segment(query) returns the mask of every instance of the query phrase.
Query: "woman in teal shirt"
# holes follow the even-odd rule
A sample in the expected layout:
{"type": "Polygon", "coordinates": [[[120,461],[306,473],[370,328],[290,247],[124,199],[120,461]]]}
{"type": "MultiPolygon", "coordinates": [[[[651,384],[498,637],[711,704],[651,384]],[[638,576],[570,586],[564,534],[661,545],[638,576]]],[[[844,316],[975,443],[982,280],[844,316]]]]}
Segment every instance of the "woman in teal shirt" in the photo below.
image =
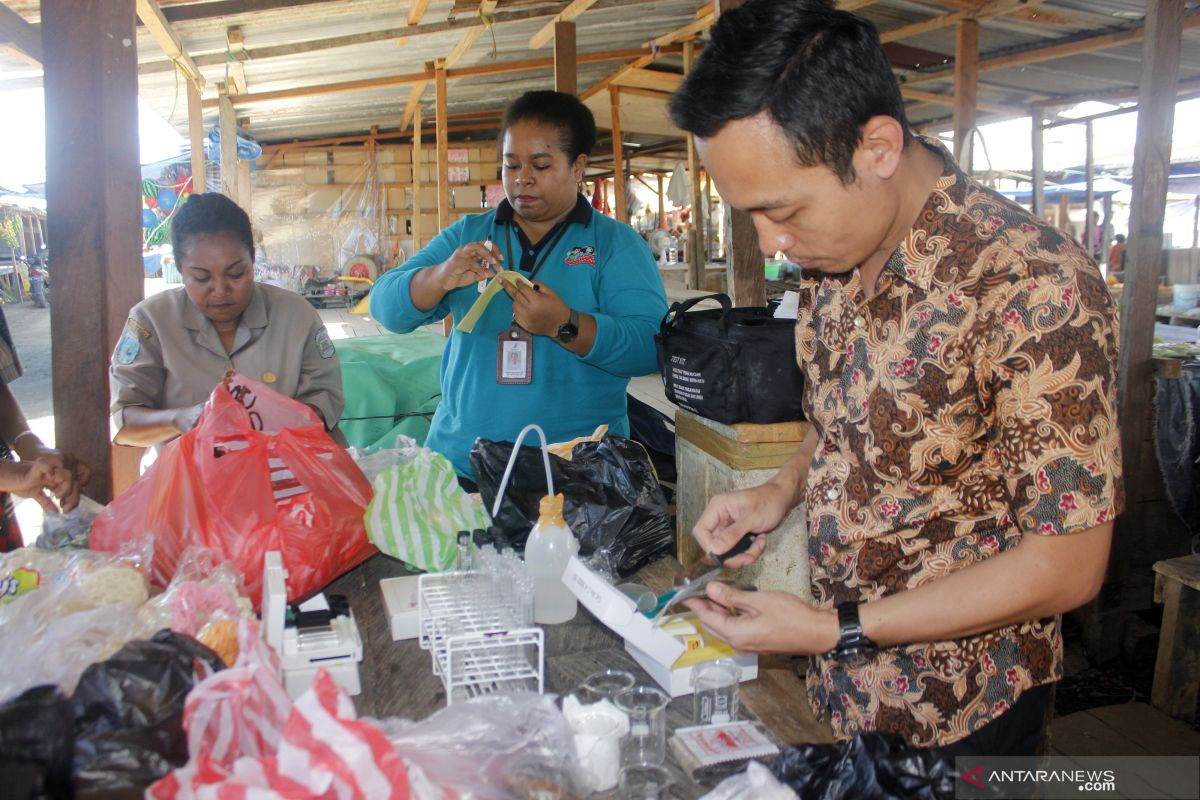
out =
{"type": "Polygon", "coordinates": [[[433,420],[426,445],[448,456],[461,476],[475,478],[468,456],[475,438],[512,441],[526,423],[538,423],[552,442],[589,434],[602,423],[614,434],[629,435],[625,393],[630,377],[657,371],[654,336],[667,308],[663,284],[648,246],[632,228],[595,212],[578,190],[597,132],[591,112],[573,95],[539,90],[522,95],[507,108],[502,125],[502,172],[506,198],[497,209],[459,219],[401,267],[384,275],[371,290],[371,316],[391,331],[407,332],[450,315],[460,321],[479,297],[478,284],[501,270],[516,270],[533,284],[504,284],[506,294],[497,294],[470,333],[452,332],[441,367],[442,399],[433,420]]]}

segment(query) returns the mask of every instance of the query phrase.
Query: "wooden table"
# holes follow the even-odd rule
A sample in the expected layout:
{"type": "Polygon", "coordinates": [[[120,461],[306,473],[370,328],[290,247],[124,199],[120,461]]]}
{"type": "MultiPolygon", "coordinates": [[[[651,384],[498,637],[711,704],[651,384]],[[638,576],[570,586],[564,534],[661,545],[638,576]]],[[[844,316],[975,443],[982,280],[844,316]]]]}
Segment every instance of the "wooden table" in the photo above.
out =
{"type": "Polygon", "coordinates": [[[1156,576],[1154,596],[1156,601],[1165,604],[1151,696],[1152,705],[1173,717],[1191,722],[1195,721],[1198,695],[1200,691],[1200,556],[1188,555],[1156,563],[1152,566],[1156,576]]]}
{"type": "MultiPolygon", "coordinates": [[[[420,720],[445,707],[445,694],[441,681],[432,672],[429,652],[420,649],[416,640],[393,642],[379,585],[380,579],[408,574],[401,562],[379,554],[328,586],[326,591],[348,596],[364,643],[364,660],[359,669],[363,692],[353,700],[360,715],[381,718],[397,716],[420,720]]],[[[620,668],[635,674],[640,684],[657,685],[625,651],[621,638],[601,624],[581,604],[577,616],[566,624],[545,626],[546,692],[569,693],[580,685],[586,676],[601,668],[620,668]]],[[[762,659],[759,679],[741,685],[742,718],[759,719],[779,744],[832,741],[827,727],[813,718],[805,700],[802,680],[796,675],[796,666],[804,661],[762,659]]],[[[675,777],[674,797],[698,797],[707,790],[680,769],[668,745],[667,766],[675,777]]],[[[675,728],[692,725],[692,696],[674,698],[667,708],[668,738],[675,728]]],[[[651,589],[668,585],[677,562],[668,558],[642,570],[641,577],[651,589]]]]}

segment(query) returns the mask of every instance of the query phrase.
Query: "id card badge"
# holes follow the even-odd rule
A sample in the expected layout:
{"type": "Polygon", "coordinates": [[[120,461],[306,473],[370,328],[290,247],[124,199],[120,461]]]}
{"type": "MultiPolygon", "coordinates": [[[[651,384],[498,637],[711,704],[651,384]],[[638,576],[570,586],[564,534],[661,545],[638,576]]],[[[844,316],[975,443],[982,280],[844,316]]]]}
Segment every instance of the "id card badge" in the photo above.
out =
{"type": "Polygon", "coordinates": [[[532,379],[533,336],[514,322],[511,326],[500,333],[497,340],[497,383],[502,384],[530,384],[532,379]]]}

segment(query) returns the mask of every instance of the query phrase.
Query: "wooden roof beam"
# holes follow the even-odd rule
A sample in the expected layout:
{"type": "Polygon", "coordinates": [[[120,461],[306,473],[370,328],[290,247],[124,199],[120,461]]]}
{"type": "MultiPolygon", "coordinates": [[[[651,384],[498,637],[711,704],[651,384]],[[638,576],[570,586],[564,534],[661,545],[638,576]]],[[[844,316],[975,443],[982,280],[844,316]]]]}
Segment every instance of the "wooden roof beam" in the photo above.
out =
{"type": "MultiPolygon", "coordinates": [[[[274,101],[355,91],[389,88],[431,80],[435,77],[432,69],[426,69],[419,72],[337,83],[322,84],[269,92],[263,92],[229,97],[235,106],[245,106],[274,101]]],[[[491,75],[553,68],[553,57],[486,64],[447,70],[447,80],[482,75],[491,75]]],[[[627,59],[645,51],[641,48],[578,53],[577,63],[594,63],[627,59]]],[[[680,52],[678,46],[661,50],[659,55],[676,54],[680,52]]],[[[204,100],[204,108],[216,107],[216,100],[204,100]]]]}
{"type": "MultiPolygon", "coordinates": [[[[983,59],[979,63],[979,72],[1029,65],[1121,46],[1142,41],[1145,34],[1144,25],[1140,25],[1121,31],[1094,35],[1061,43],[1055,43],[983,59]]],[[[912,84],[953,77],[953,67],[930,72],[907,73],[903,83],[912,84]]],[[[1200,27],[1200,10],[1193,10],[1184,14],[1183,30],[1200,27]]]]}
{"type": "Polygon", "coordinates": [[[552,40],[554,32],[554,23],[559,22],[567,22],[572,21],[594,5],[598,0],[572,0],[560,13],[556,15],[532,36],[529,42],[529,49],[538,49],[544,46],[552,40]]]}
{"type": "Polygon", "coordinates": [[[41,27],[28,22],[19,14],[0,1],[0,41],[11,45],[39,64],[43,64],[41,27]]]}
{"type": "MultiPolygon", "coordinates": [[[[652,63],[658,56],[652,53],[643,55],[619,68],[587,89],[579,95],[580,99],[585,101],[592,96],[606,89],[610,85],[618,82],[624,76],[632,70],[639,69],[652,63]]],[[[696,33],[694,26],[702,20],[709,20],[706,27],[710,27],[715,19],[715,11],[705,14],[701,19],[683,26],[656,38],[654,42],[660,49],[658,55],[666,54],[663,49],[683,40],[693,38],[696,33]]]]}
{"type": "Polygon", "coordinates": [[[415,26],[419,25],[420,21],[424,14],[428,4],[428,0],[412,0],[409,13],[407,19],[408,26],[415,26]]]}
{"type": "Polygon", "coordinates": [[[400,126],[400,131],[402,132],[408,129],[413,120],[417,110],[420,106],[421,97],[429,82],[428,80],[423,80],[415,83],[408,97],[402,116],[400,126]]]}
{"type": "Polygon", "coordinates": [[[184,49],[182,44],[171,25],[164,16],[156,0],[135,0],[137,15],[152,37],[167,56],[200,91],[205,88],[205,80],[198,67],[184,49]]]}
{"type": "MultiPolygon", "coordinates": [[[[950,107],[955,106],[955,97],[950,94],[940,94],[902,86],[901,91],[904,98],[917,102],[928,103],[950,107]]],[[[1015,116],[1024,116],[1030,114],[1028,109],[1020,106],[1000,104],[983,101],[977,101],[976,106],[979,110],[1015,116]]]]}
{"type": "MultiPolygon", "coordinates": [[[[451,67],[461,59],[474,45],[484,30],[483,25],[472,28],[465,32],[456,45],[446,57],[444,63],[445,68],[451,67]]],[[[491,15],[496,8],[497,0],[481,0],[477,15],[481,20],[486,15],[491,15]]]]}
{"type": "MultiPolygon", "coordinates": [[[[477,15],[466,18],[377,30],[339,36],[252,48],[244,51],[244,59],[258,61],[273,58],[282,58],[300,54],[372,43],[454,31],[465,31],[472,28],[483,28],[485,24],[477,15]]],[[[492,15],[492,26],[550,16],[543,6],[511,11],[499,11],[492,15]]],[[[220,66],[226,63],[229,55],[224,51],[194,55],[193,60],[201,67],[220,66]]],[[[656,0],[598,0],[594,9],[625,8],[656,2],[656,0]]],[[[139,65],[139,75],[170,71],[174,68],[172,61],[148,61],[139,65]]],[[[205,8],[221,3],[207,3],[199,6],[205,8]]]]}
{"type": "Polygon", "coordinates": [[[1004,14],[1018,8],[1034,5],[1043,0],[987,0],[970,8],[938,16],[890,30],[881,32],[880,39],[883,44],[900,40],[953,25],[961,21],[970,20],[979,20],[1004,14]]]}
{"type": "Polygon", "coordinates": [[[226,29],[226,40],[230,60],[228,66],[228,83],[232,90],[231,94],[245,94],[247,89],[244,66],[244,35],[240,26],[231,26],[226,29]]]}

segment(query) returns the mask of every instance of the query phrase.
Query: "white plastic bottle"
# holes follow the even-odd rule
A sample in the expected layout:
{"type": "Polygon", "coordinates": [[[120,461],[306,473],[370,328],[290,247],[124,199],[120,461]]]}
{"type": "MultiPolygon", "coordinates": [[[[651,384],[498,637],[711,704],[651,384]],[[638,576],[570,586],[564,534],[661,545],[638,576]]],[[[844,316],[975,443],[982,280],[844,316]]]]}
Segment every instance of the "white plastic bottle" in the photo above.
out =
{"type": "Polygon", "coordinates": [[[540,503],[538,521],[530,533],[525,550],[526,568],[534,582],[534,622],[540,624],[556,624],[570,621],[577,614],[577,599],[563,581],[562,577],[570,558],[578,552],[579,544],[563,517],[563,495],[557,494],[543,497],[540,503]]]}

